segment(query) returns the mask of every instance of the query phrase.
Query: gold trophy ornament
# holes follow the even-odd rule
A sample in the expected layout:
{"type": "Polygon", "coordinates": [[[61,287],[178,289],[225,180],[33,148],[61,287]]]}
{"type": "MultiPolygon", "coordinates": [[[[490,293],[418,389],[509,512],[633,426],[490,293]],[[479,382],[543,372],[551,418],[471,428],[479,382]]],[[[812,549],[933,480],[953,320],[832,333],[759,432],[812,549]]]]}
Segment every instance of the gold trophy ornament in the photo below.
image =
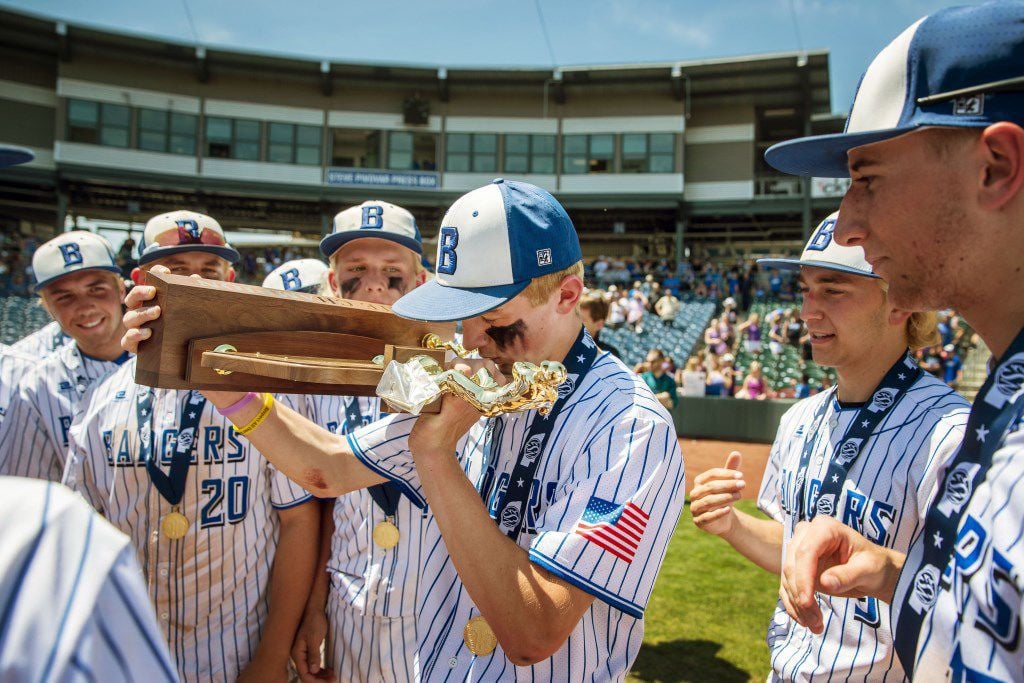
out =
{"type": "MultiPolygon", "coordinates": [[[[385,367],[376,393],[394,409],[416,415],[447,392],[459,396],[485,416],[492,417],[507,413],[536,409],[542,414],[547,414],[558,399],[558,387],[567,380],[567,371],[561,363],[553,361],[543,361],[539,366],[522,360],[513,364],[511,381],[500,385],[487,370],[482,369],[470,377],[456,370],[447,370],[435,359],[426,355],[417,355],[403,363],[393,360],[385,367]]],[[[442,341],[434,335],[428,335],[423,341],[423,346],[430,349],[445,348],[465,359],[469,354],[461,345],[442,341]]]]}

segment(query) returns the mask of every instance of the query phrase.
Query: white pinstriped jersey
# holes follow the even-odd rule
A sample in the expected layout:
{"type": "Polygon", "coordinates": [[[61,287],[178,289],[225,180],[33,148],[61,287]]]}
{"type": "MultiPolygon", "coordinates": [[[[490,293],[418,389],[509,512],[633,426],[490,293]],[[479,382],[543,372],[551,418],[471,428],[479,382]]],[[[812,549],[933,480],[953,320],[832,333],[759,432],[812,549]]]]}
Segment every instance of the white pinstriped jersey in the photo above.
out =
{"type": "MultiPolygon", "coordinates": [[[[82,403],[86,406],[72,426],[66,481],[131,538],[146,574],[149,595],[183,681],[232,681],[249,662],[259,642],[268,607],[269,584],[279,529],[277,510],[305,503],[311,496],[271,467],[248,440],[236,435],[230,422],[207,401],[197,427],[193,459],[180,509],[192,526],[181,541],[170,540],[159,532],[160,519],[172,509],[151,481],[139,454],[139,429],[137,425],[133,357],[115,372],[95,383],[82,403]]],[[[177,435],[181,410],[190,392],[153,389],[152,417],[154,454],[167,472],[177,435]]],[[[303,407],[290,397],[279,397],[282,402],[301,411],[303,407]]]]}
{"type": "MultiPolygon", "coordinates": [[[[924,372],[880,423],[851,468],[833,515],[877,544],[905,551],[919,530],[936,486],[936,470],[954,453],[963,436],[970,405],[950,387],[924,372]]],[[[893,648],[888,606],[872,598],[860,600],[819,596],[826,630],[819,636],[792,621],[779,603],[767,632],[774,680],[842,679],[847,680],[902,680],[906,677],[893,648]]],[[[784,525],[784,547],[792,537],[799,504],[807,511],[811,492],[817,493],[838,445],[859,409],[841,407],[830,390],[798,402],[783,416],[769,458],[758,498],[759,508],[784,525]],[[804,488],[798,483],[801,452],[809,438],[814,443],[804,488]],[[814,431],[816,413],[826,400],[830,403],[818,430],[814,431]]]]}
{"type": "MultiPolygon", "coordinates": [[[[990,468],[968,503],[958,529],[952,581],[944,579],[939,582],[935,604],[924,618],[918,642],[915,678],[922,681],[943,680],[978,682],[1024,680],[1024,649],[1021,632],[1024,603],[1024,535],[1021,522],[1024,516],[1024,414],[1018,411],[1004,434],[972,431],[964,439],[1000,439],[1000,445],[994,454],[990,468]]],[[[915,572],[919,567],[923,544],[947,540],[922,537],[913,544],[904,567],[916,570],[902,572],[894,598],[893,619],[898,623],[906,592],[912,589],[915,572]]],[[[964,491],[948,484],[940,496],[957,500],[964,491]]],[[[985,400],[980,394],[975,401],[985,400]]]]}
{"type": "MultiPolygon", "coordinates": [[[[643,613],[684,502],[684,466],[671,418],[640,379],[609,353],[601,353],[557,417],[532,483],[508,481],[532,419],[543,419],[534,411],[497,417],[489,449],[485,443],[486,421],[481,419],[459,443],[458,455],[467,475],[485,498],[493,518],[498,505],[494,493],[519,484],[532,487],[524,527],[517,542],[537,565],[597,598],[560,649],[549,658],[530,667],[515,667],[498,647],[491,655],[473,656],[462,641],[463,626],[479,613],[465,589],[444,546],[436,521],[430,516],[424,542],[426,553],[422,563],[418,628],[421,674],[424,680],[546,680],[623,679],[637,655],[643,636],[643,613]],[[581,534],[578,525],[597,499],[621,506],[631,504],[649,516],[631,560],[622,559],[581,534]]],[[[385,418],[350,435],[349,443],[368,467],[399,482],[415,500],[424,501],[407,440],[415,419],[404,415],[385,418]]]]}
{"type": "Polygon", "coordinates": [[[0,681],[42,681],[59,683],[130,682],[144,674],[147,680],[164,683],[179,681],[147,600],[143,581],[130,540],[95,513],[78,497],[60,485],[34,480],[4,477],[0,479],[0,542],[0,681]]]}
{"type": "MultiPolygon", "coordinates": [[[[400,532],[399,544],[388,550],[379,549],[371,540],[374,527],[386,519],[384,513],[365,489],[336,498],[334,509],[334,530],[327,568],[331,582],[327,613],[330,629],[328,636],[327,665],[334,669],[340,680],[385,681],[413,681],[417,675],[416,611],[426,515],[405,496],[399,498],[394,521],[400,532]]],[[[330,430],[342,434],[349,432],[344,410],[349,401],[357,401],[365,425],[381,418],[380,398],[369,397],[310,396],[312,420],[330,430]]]]}
{"type": "Polygon", "coordinates": [[[0,425],[0,475],[19,476],[61,481],[64,470],[68,445],[68,431],[79,408],[81,399],[91,384],[98,378],[117,369],[127,358],[127,353],[114,362],[92,358],[80,352],[76,343],[72,341],[41,361],[37,361],[33,370],[24,376],[8,408],[9,419],[0,425]]]}
{"type": "Polygon", "coordinates": [[[46,357],[71,340],[70,336],[65,333],[57,321],[52,321],[45,326],[14,343],[11,347],[18,352],[39,359],[46,357]]]}
{"type": "Polygon", "coordinates": [[[11,400],[16,393],[18,384],[23,376],[33,368],[36,359],[13,350],[10,346],[0,344],[0,426],[2,424],[11,400]]]}

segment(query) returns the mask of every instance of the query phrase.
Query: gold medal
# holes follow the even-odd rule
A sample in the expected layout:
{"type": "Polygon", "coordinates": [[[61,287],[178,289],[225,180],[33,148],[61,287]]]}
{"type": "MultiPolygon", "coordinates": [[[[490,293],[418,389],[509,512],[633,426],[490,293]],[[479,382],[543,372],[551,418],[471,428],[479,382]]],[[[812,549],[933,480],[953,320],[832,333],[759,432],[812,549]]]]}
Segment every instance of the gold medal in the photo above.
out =
{"type": "Polygon", "coordinates": [[[464,629],[463,636],[464,641],[467,647],[473,654],[478,656],[487,655],[493,652],[497,645],[497,640],[495,634],[483,616],[477,616],[468,621],[464,629]]]}
{"type": "Polygon", "coordinates": [[[179,540],[185,536],[189,530],[190,524],[188,520],[183,514],[179,512],[176,505],[172,511],[164,516],[161,521],[161,530],[164,536],[172,540],[179,540]]]}
{"type": "Polygon", "coordinates": [[[400,532],[394,523],[393,523],[390,518],[377,524],[373,529],[372,536],[375,545],[383,549],[389,549],[395,547],[398,543],[400,539],[400,532]]]}

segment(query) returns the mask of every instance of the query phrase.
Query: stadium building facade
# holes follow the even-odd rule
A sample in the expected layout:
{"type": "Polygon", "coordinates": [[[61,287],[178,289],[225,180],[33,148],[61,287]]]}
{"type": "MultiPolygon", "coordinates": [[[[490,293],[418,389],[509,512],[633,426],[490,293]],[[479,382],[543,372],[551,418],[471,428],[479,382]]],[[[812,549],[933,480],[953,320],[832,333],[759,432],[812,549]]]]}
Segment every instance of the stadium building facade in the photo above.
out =
{"type": "Polygon", "coordinates": [[[457,196],[498,176],[527,180],[549,189],[567,206],[581,234],[585,254],[664,257],[683,254],[684,245],[707,257],[764,252],[799,245],[817,219],[834,209],[845,188],[841,182],[783,177],[763,163],[762,152],[772,143],[807,133],[840,130],[843,118],[831,115],[828,52],[814,51],[698,61],[556,68],[473,68],[345,63],[204,47],[93,28],[2,10],[0,22],[0,142],[30,147],[37,156],[32,164],[0,172],[0,222],[49,237],[70,216],[137,222],[161,211],[186,207],[205,211],[233,230],[290,230],[314,238],[329,229],[330,218],[341,207],[372,197],[396,202],[414,211],[427,238],[436,233],[445,207],[457,196]]]}

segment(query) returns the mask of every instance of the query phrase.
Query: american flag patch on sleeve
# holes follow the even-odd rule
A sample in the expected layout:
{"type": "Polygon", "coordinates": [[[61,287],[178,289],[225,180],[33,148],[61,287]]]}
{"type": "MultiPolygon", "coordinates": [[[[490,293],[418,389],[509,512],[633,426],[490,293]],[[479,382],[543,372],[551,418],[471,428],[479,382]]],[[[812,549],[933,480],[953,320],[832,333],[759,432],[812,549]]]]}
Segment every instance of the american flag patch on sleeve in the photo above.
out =
{"type": "Polygon", "coordinates": [[[636,505],[630,502],[623,506],[597,497],[591,496],[581,520],[577,523],[574,533],[579,535],[628,563],[633,560],[648,521],[649,515],[636,505]]]}

